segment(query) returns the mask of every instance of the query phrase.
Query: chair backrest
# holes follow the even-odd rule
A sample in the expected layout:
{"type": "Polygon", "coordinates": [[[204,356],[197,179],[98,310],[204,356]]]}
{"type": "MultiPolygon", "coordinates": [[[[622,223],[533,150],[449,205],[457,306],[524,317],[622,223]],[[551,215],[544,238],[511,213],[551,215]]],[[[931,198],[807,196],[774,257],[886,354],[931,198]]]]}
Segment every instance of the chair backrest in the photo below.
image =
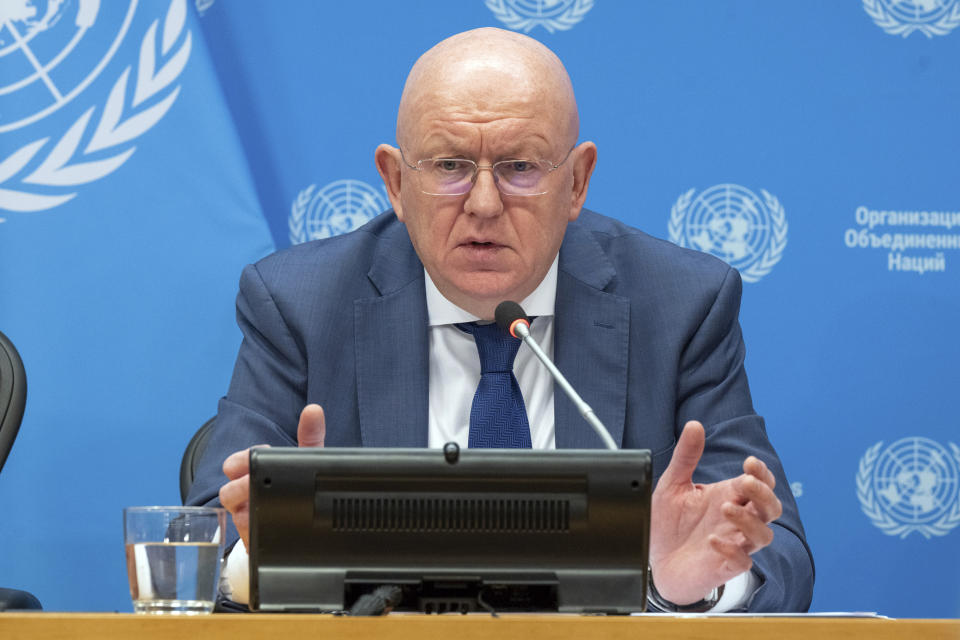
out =
{"type": "Polygon", "coordinates": [[[186,448],[181,462],[180,473],[180,486],[181,500],[184,504],[195,477],[197,465],[206,446],[216,417],[215,416],[205,422],[192,437],[186,448]]]}
{"type": "Polygon", "coordinates": [[[25,407],[27,389],[25,369],[19,354],[13,344],[7,336],[0,332],[0,469],[1,471],[12,447],[20,427],[25,407]]]}
{"type": "Polygon", "coordinates": [[[35,610],[42,610],[42,606],[38,599],[32,594],[26,591],[4,588],[0,588],[0,611],[35,610]]]}
{"type": "MultiPolygon", "coordinates": [[[[0,471],[2,469],[19,430],[25,408],[27,384],[24,366],[19,354],[10,339],[0,331],[0,471]]],[[[17,610],[41,610],[42,606],[35,596],[26,591],[4,588],[0,588],[0,611],[17,610]]]]}

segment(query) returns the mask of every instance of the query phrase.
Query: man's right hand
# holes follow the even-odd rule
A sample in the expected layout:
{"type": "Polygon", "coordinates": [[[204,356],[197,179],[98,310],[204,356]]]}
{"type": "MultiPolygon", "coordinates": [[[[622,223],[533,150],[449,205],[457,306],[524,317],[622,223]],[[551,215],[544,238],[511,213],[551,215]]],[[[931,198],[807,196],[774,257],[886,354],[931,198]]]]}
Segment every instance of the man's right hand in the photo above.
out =
{"type": "MultiPolygon", "coordinates": [[[[229,481],[220,490],[219,495],[221,504],[230,514],[246,548],[249,549],[249,505],[250,489],[249,466],[249,448],[232,454],[224,461],[223,470],[229,481]]],[[[308,404],[301,413],[297,433],[298,447],[323,447],[325,436],[325,421],[323,409],[318,404],[308,404]]]]}

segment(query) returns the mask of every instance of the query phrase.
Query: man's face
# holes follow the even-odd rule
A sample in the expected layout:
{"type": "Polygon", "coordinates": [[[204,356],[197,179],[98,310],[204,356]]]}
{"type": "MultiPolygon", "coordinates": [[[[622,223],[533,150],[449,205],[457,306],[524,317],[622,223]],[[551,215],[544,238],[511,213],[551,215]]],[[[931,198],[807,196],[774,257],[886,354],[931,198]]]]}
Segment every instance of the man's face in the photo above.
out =
{"type": "MultiPolygon", "coordinates": [[[[577,193],[576,167],[582,165],[583,148],[577,148],[563,165],[545,176],[540,189],[548,193],[534,196],[503,195],[497,188],[491,170],[481,168],[471,191],[455,197],[423,194],[417,171],[400,163],[399,202],[393,201],[399,218],[407,227],[411,240],[426,270],[446,298],[480,316],[489,318],[495,305],[504,299],[521,300],[534,290],[545,275],[559,249],[568,222],[578,217],[584,194],[577,193]]],[[[455,86],[426,95],[416,103],[411,125],[401,141],[403,153],[409,165],[426,158],[465,158],[486,166],[509,159],[546,160],[555,165],[564,159],[572,144],[564,111],[554,107],[549,95],[536,86],[521,90],[502,88],[514,84],[481,72],[455,86]]]]}

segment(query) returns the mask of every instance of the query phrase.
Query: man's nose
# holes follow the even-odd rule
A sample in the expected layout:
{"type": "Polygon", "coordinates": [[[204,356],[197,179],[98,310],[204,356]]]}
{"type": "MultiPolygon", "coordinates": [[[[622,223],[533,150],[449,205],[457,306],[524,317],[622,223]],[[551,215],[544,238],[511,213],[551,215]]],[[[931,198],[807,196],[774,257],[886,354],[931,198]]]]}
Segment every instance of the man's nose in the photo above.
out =
{"type": "Polygon", "coordinates": [[[504,210],[500,192],[496,184],[492,168],[488,166],[482,166],[478,168],[475,180],[464,206],[466,212],[481,216],[487,217],[499,215],[504,210]]]}

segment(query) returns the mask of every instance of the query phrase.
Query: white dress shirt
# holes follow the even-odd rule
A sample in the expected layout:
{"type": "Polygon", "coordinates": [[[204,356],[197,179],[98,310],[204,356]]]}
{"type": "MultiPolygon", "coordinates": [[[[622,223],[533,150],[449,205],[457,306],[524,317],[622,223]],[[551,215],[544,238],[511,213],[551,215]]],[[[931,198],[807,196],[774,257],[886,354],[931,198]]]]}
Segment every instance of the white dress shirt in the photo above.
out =
{"type": "MultiPolygon", "coordinates": [[[[429,328],[429,424],[428,447],[439,448],[451,441],[464,448],[468,446],[470,413],[473,399],[481,377],[479,356],[473,336],[457,328],[454,324],[481,320],[477,317],[458,307],[444,297],[424,271],[429,328]]],[[[531,432],[531,441],[533,449],[555,449],[554,406],[554,386],[552,377],[529,348],[520,348],[514,363],[514,371],[524,400],[531,432]]],[[[540,285],[520,303],[526,314],[535,319],[531,325],[531,335],[552,360],[554,348],[554,318],[558,268],[557,256],[540,285]]],[[[249,603],[249,579],[248,556],[241,540],[228,555],[224,568],[224,590],[233,601],[243,604],[249,603]]],[[[726,583],[723,596],[711,612],[719,613],[743,606],[759,585],[759,579],[749,570],[726,583]]]]}
{"type": "MultiPolygon", "coordinates": [[[[479,355],[473,336],[457,328],[456,323],[472,322],[480,319],[455,305],[444,297],[425,272],[426,297],[429,326],[429,448],[439,448],[451,441],[464,448],[468,446],[469,420],[473,400],[481,375],[479,355]]],[[[514,364],[514,374],[519,384],[530,426],[532,447],[536,449],[555,449],[553,379],[529,348],[523,347],[518,351],[514,364]]],[[[558,262],[556,258],[540,285],[520,303],[527,315],[535,318],[531,326],[531,335],[552,360],[553,354],[553,321],[556,292],[558,262]]]]}

